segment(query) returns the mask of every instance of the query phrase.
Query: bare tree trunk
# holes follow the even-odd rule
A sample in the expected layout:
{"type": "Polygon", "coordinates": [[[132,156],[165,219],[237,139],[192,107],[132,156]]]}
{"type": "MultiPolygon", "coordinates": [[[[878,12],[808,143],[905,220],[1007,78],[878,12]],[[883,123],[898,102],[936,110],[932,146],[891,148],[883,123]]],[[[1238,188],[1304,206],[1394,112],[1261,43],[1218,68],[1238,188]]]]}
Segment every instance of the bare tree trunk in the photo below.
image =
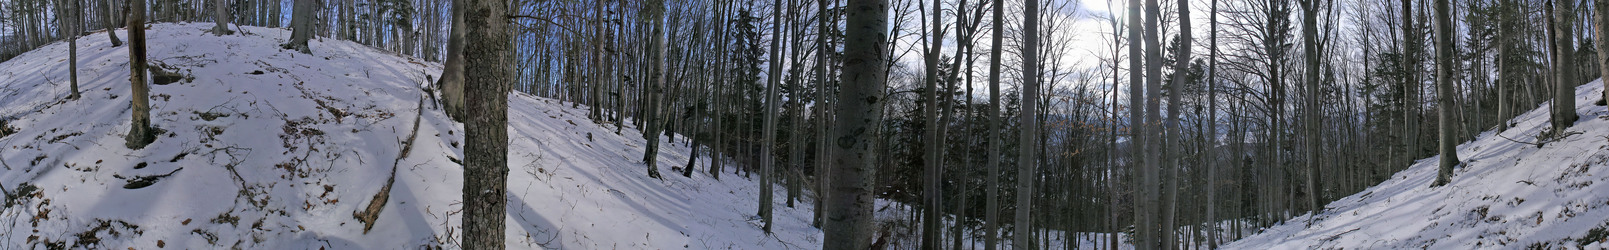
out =
{"type": "MultiPolygon", "coordinates": [[[[118,47],[122,45],[122,42],[115,33],[115,29],[119,27],[116,18],[115,12],[117,12],[114,7],[118,6],[116,0],[106,0],[107,6],[102,10],[105,16],[104,23],[106,27],[107,33],[112,45],[110,47],[118,47]]],[[[126,9],[126,6],[122,7],[126,9]]]]}
{"type": "Polygon", "coordinates": [[[1000,198],[999,193],[1001,188],[999,183],[1000,175],[1001,149],[1002,139],[1005,135],[1000,132],[1001,116],[1001,97],[1000,88],[1002,56],[1004,9],[1002,1],[993,1],[992,12],[993,23],[991,39],[989,74],[990,94],[988,129],[988,157],[986,169],[987,173],[985,210],[985,250],[994,250],[998,246],[1000,198]]]}
{"type": "MultiPolygon", "coordinates": [[[[1455,95],[1452,84],[1453,49],[1451,16],[1447,0],[1435,0],[1435,26],[1436,46],[1438,103],[1439,151],[1441,158],[1437,177],[1432,186],[1441,186],[1450,182],[1453,168],[1460,163],[1455,149],[1457,142],[1453,125],[1452,116],[1453,99],[1455,95]]],[[[1573,105],[1569,108],[1574,109],[1573,105]]]]}
{"type": "Polygon", "coordinates": [[[1575,55],[1572,33],[1570,28],[1574,21],[1574,12],[1573,1],[1567,0],[1563,1],[1555,1],[1551,14],[1555,22],[1553,35],[1556,43],[1554,63],[1556,81],[1554,89],[1555,93],[1552,108],[1552,131],[1556,134],[1560,134],[1575,123],[1579,117],[1575,111],[1574,90],[1577,85],[1574,69],[1575,55]]]}
{"type": "MultiPolygon", "coordinates": [[[[1216,152],[1218,145],[1218,109],[1217,105],[1218,101],[1217,95],[1218,89],[1217,83],[1218,41],[1218,21],[1213,21],[1210,25],[1210,39],[1208,79],[1208,98],[1209,108],[1208,129],[1205,137],[1209,140],[1204,152],[1207,166],[1206,189],[1207,195],[1205,216],[1208,227],[1207,235],[1208,249],[1218,249],[1218,233],[1219,226],[1216,215],[1217,201],[1217,183],[1218,161],[1216,152]]],[[[1212,0],[1209,20],[1217,20],[1218,12],[1218,0],[1212,0]]]]}
{"type": "Polygon", "coordinates": [[[1147,203],[1151,188],[1142,183],[1149,175],[1148,166],[1139,155],[1149,151],[1150,146],[1149,139],[1149,130],[1146,120],[1145,74],[1146,74],[1142,43],[1142,20],[1140,0],[1130,0],[1128,6],[1128,29],[1130,76],[1130,117],[1129,121],[1130,147],[1130,166],[1139,169],[1136,180],[1132,181],[1134,188],[1132,201],[1135,224],[1134,242],[1138,249],[1155,249],[1156,241],[1155,215],[1151,213],[1152,207],[1147,203]]]}
{"type": "Polygon", "coordinates": [[[464,110],[465,103],[464,94],[464,51],[466,26],[464,18],[465,14],[464,0],[450,0],[452,4],[451,9],[452,13],[446,57],[442,74],[435,85],[440,91],[445,113],[456,121],[465,121],[464,110]]]}
{"type": "Polygon", "coordinates": [[[939,75],[938,63],[943,40],[942,29],[943,24],[941,19],[943,11],[939,0],[933,0],[931,8],[932,22],[928,24],[927,38],[932,42],[926,46],[925,66],[926,70],[924,95],[926,99],[923,110],[923,114],[925,121],[925,146],[922,196],[924,201],[923,210],[921,246],[925,249],[934,249],[943,247],[939,241],[940,217],[939,209],[941,205],[939,187],[942,176],[940,172],[942,167],[940,129],[938,113],[939,105],[938,87],[937,83],[939,75]]]}
{"type": "Polygon", "coordinates": [[[843,83],[835,110],[834,153],[830,182],[831,189],[823,229],[825,235],[823,249],[870,249],[877,232],[872,231],[874,197],[872,193],[875,176],[876,153],[873,148],[878,128],[882,122],[882,111],[885,100],[884,89],[887,79],[888,49],[888,0],[883,0],[848,1],[847,10],[845,57],[841,78],[843,83]]]}
{"type": "Polygon", "coordinates": [[[780,55],[783,51],[781,41],[784,37],[781,28],[784,16],[781,11],[785,7],[782,0],[776,0],[772,8],[774,21],[772,26],[771,59],[767,64],[771,67],[767,76],[767,86],[764,94],[765,98],[764,118],[762,129],[763,138],[760,147],[761,172],[759,208],[758,214],[763,223],[762,230],[767,234],[771,233],[772,226],[773,194],[774,186],[773,181],[775,177],[773,168],[776,162],[774,150],[775,140],[776,113],[780,103],[777,89],[781,83],[781,66],[783,59],[780,55]]]}
{"type": "Polygon", "coordinates": [[[294,0],[292,26],[292,34],[289,42],[281,46],[282,48],[297,51],[306,54],[310,54],[311,52],[307,42],[313,35],[315,25],[314,16],[318,10],[316,5],[318,0],[294,0]]]}
{"type": "MultiPolygon", "coordinates": [[[[1166,195],[1163,223],[1164,234],[1168,249],[1177,249],[1180,240],[1176,233],[1178,193],[1178,181],[1181,177],[1179,170],[1182,166],[1180,162],[1184,136],[1180,131],[1181,124],[1178,117],[1185,111],[1181,108],[1182,89],[1189,77],[1185,74],[1179,72],[1188,72],[1192,44],[1190,18],[1179,18],[1180,31],[1175,70],[1174,82],[1170,86],[1169,93],[1181,93],[1179,94],[1169,94],[1168,108],[1167,135],[1163,138],[1168,141],[1162,145],[1166,159],[1164,174],[1166,181],[1163,188],[1166,195]]],[[[1189,16],[1188,4],[1187,0],[1178,0],[1179,16],[1185,17],[1189,16]]]]}
{"type": "Polygon", "coordinates": [[[1029,250],[1037,248],[1031,237],[1032,222],[1031,211],[1034,183],[1039,149],[1037,145],[1038,131],[1038,113],[1040,85],[1038,81],[1039,63],[1039,7],[1038,0],[1025,0],[1023,28],[1024,33],[1023,66],[1023,90],[1021,124],[1020,149],[1018,162],[1015,223],[1014,230],[1014,249],[1029,250]]]}
{"type": "Polygon", "coordinates": [[[213,33],[217,35],[228,35],[234,32],[227,27],[231,19],[230,13],[228,11],[228,4],[229,0],[216,0],[214,4],[215,17],[215,26],[212,30],[213,33]]]}
{"type": "MultiPolygon", "coordinates": [[[[1594,28],[1595,36],[1599,41],[1595,42],[1597,48],[1598,62],[1600,77],[1609,77],[1609,43],[1604,42],[1603,39],[1609,36],[1605,26],[1609,26],[1609,8],[1609,0],[1594,0],[1593,12],[1596,19],[1594,28]]],[[[1600,83],[1605,87],[1603,93],[1595,104],[1599,106],[1606,106],[1606,100],[1609,100],[1609,81],[1601,81],[1600,83]]]]}
{"type": "Polygon", "coordinates": [[[508,134],[507,136],[507,101],[510,85],[511,68],[506,62],[510,37],[508,30],[510,25],[505,13],[505,1],[485,0],[463,0],[475,15],[464,17],[468,35],[478,38],[465,45],[466,63],[466,90],[469,97],[478,101],[469,104],[468,110],[470,118],[465,124],[465,163],[463,233],[463,247],[471,249],[500,249],[504,248],[506,207],[508,134]]]}
{"type": "Polygon", "coordinates": [[[78,75],[78,67],[77,38],[83,33],[79,30],[81,18],[80,14],[82,10],[79,5],[79,0],[61,0],[67,5],[63,10],[66,14],[60,18],[63,27],[59,28],[65,33],[63,38],[69,41],[69,54],[70,90],[68,100],[76,100],[80,98],[80,93],[78,75]]]}
{"type": "Polygon", "coordinates": [[[657,166],[657,159],[661,124],[658,107],[664,98],[662,89],[666,81],[667,71],[666,67],[665,30],[665,24],[666,8],[663,1],[654,1],[650,5],[647,15],[652,19],[648,61],[650,75],[649,86],[645,87],[644,97],[646,106],[644,114],[642,118],[645,129],[641,132],[646,141],[645,150],[643,160],[650,178],[661,179],[657,166]]]}
{"type": "Polygon", "coordinates": [[[125,146],[131,149],[140,149],[154,141],[156,137],[150,119],[151,108],[149,104],[149,88],[147,84],[147,52],[144,27],[145,11],[146,7],[144,1],[131,1],[129,14],[127,19],[128,33],[130,41],[129,53],[131,72],[132,96],[131,94],[132,121],[130,130],[125,139],[125,146]]]}
{"type": "Polygon", "coordinates": [[[1307,98],[1306,102],[1304,122],[1306,134],[1305,146],[1307,154],[1305,161],[1306,167],[1306,191],[1313,215],[1308,217],[1307,225],[1311,225],[1313,221],[1323,209],[1320,203],[1317,175],[1319,174],[1319,122],[1321,115],[1319,111],[1319,89],[1321,85],[1319,81],[1319,52],[1317,42],[1318,37],[1316,25],[1318,17],[1318,0],[1304,0],[1300,2],[1304,13],[1302,28],[1304,53],[1306,61],[1306,67],[1304,71],[1307,98]]]}
{"type": "Polygon", "coordinates": [[[828,0],[818,0],[817,17],[817,34],[816,45],[818,50],[816,60],[816,78],[817,82],[814,109],[816,118],[817,134],[816,132],[817,164],[814,168],[816,179],[814,187],[817,198],[813,212],[812,225],[821,229],[825,206],[825,202],[828,198],[829,193],[827,184],[830,177],[829,164],[831,155],[828,148],[828,120],[825,113],[828,90],[827,68],[827,54],[834,50],[827,44],[828,11],[827,13],[828,0]]]}

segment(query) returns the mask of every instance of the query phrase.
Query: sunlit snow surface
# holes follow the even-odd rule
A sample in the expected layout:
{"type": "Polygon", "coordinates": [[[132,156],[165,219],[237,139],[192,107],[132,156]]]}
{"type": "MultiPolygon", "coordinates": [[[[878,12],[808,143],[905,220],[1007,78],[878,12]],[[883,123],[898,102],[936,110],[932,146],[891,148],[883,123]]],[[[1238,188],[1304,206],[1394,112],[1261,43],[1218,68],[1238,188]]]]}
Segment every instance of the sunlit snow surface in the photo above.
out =
{"type": "Polygon", "coordinates": [[[1457,148],[1460,159],[1469,165],[1455,170],[1451,183],[1443,187],[1429,187],[1437,172],[1440,156],[1423,159],[1379,185],[1329,204],[1311,227],[1304,226],[1309,216],[1301,216],[1243,240],[1224,246],[1233,249],[1408,249],[1515,249],[1538,245],[1551,249],[1566,248],[1604,249],[1609,245],[1601,242],[1577,243],[1592,228],[1609,227],[1609,114],[1603,106],[1594,106],[1603,88],[1600,82],[1594,81],[1576,89],[1576,111],[1582,118],[1566,131],[1581,132],[1540,147],[1517,142],[1537,142],[1536,136],[1549,126],[1548,103],[1511,120],[1516,126],[1498,135],[1489,130],[1457,148]]]}
{"type": "MultiPolygon", "coordinates": [[[[312,56],[279,49],[289,34],[288,30],[245,26],[250,35],[216,36],[206,32],[213,24],[153,24],[148,32],[150,59],[193,74],[193,81],[151,86],[152,123],[168,132],[142,150],[126,149],[123,138],[130,125],[127,47],[111,47],[103,32],[79,39],[81,100],[67,101],[67,43],[56,43],[0,64],[0,117],[9,118],[20,133],[0,139],[0,184],[10,191],[27,182],[39,189],[0,212],[0,246],[37,247],[50,244],[109,249],[209,249],[233,247],[252,249],[400,249],[439,245],[454,249],[460,221],[461,183],[462,125],[453,123],[427,101],[416,146],[408,157],[394,161],[417,113],[422,86],[441,66],[332,38],[311,40],[312,56]],[[366,233],[353,213],[366,205],[385,182],[394,162],[398,169],[391,197],[373,230],[366,233]],[[172,173],[143,189],[125,189],[128,179],[172,173]]],[[[645,139],[629,126],[616,136],[612,125],[600,126],[585,118],[587,111],[553,99],[511,93],[507,244],[512,248],[607,249],[820,249],[820,231],[809,226],[809,202],[795,209],[782,206],[784,189],[778,187],[775,235],[764,235],[750,218],[756,211],[757,184],[727,172],[718,182],[705,173],[706,157],[691,180],[670,171],[685,163],[689,150],[682,140],[663,139],[658,160],[665,180],[647,178],[641,159],[645,139]]]]}

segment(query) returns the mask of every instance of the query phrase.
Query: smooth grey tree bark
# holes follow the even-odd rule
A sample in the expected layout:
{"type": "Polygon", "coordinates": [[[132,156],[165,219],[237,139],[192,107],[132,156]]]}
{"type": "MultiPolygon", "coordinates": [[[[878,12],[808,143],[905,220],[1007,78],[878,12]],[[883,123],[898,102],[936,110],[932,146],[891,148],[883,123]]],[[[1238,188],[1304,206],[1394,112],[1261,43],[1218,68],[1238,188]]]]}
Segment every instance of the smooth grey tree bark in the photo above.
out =
{"type": "Polygon", "coordinates": [[[927,25],[928,30],[924,33],[931,42],[926,47],[925,64],[926,74],[924,80],[926,102],[924,103],[923,114],[925,120],[924,137],[925,144],[922,195],[924,203],[922,207],[923,215],[922,223],[921,248],[926,249],[934,249],[943,247],[939,241],[940,233],[940,200],[939,183],[942,177],[940,172],[942,167],[940,122],[938,117],[939,101],[937,80],[939,76],[938,65],[943,41],[942,28],[943,24],[942,19],[943,9],[939,0],[933,0],[931,7],[932,22],[927,25]]]}
{"type": "Polygon", "coordinates": [[[1307,159],[1305,161],[1306,169],[1305,173],[1307,198],[1314,215],[1308,217],[1307,225],[1311,226],[1314,219],[1323,210],[1318,192],[1319,156],[1319,141],[1321,137],[1319,133],[1319,122],[1321,118],[1319,102],[1321,98],[1318,90],[1321,86],[1319,76],[1319,62],[1320,52],[1317,44],[1318,34],[1316,26],[1319,6],[1317,0],[1302,0],[1300,3],[1304,14],[1302,27],[1305,64],[1304,75],[1305,89],[1306,93],[1304,127],[1306,136],[1305,143],[1307,159]]]}
{"type": "Polygon", "coordinates": [[[772,8],[774,21],[772,27],[772,35],[770,52],[771,60],[767,63],[770,67],[767,77],[767,84],[765,92],[765,106],[762,128],[762,143],[760,147],[761,168],[759,209],[758,214],[762,221],[762,230],[769,235],[772,229],[773,195],[774,166],[776,162],[773,145],[775,145],[776,135],[776,113],[780,103],[777,89],[781,83],[781,65],[783,60],[781,56],[783,49],[781,48],[783,15],[781,11],[784,6],[782,0],[776,0],[772,8]]]}
{"type": "Polygon", "coordinates": [[[998,236],[1000,201],[999,192],[1001,188],[999,182],[1000,177],[1001,148],[1003,133],[1000,132],[1001,116],[1000,98],[1001,100],[1000,85],[1001,75],[1004,12],[1003,1],[993,1],[992,11],[993,25],[992,29],[989,67],[990,101],[988,111],[990,116],[987,125],[988,150],[986,187],[985,216],[985,250],[994,250],[998,245],[998,236]]]}
{"type": "Polygon", "coordinates": [[[1128,6],[1128,13],[1129,73],[1130,89],[1129,94],[1130,106],[1129,129],[1130,138],[1129,143],[1130,164],[1131,168],[1138,168],[1136,181],[1132,181],[1134,188],[1132,201],[1135,221],[1135,234],[1133,238],[1136,246],[1150,246],[1154,247],[1155,239],[1154,215],[1149,215],[1150,206],[1143,202],[1150,193],[1150,187],[1140,183],[1149,172],[1145,170],[1144,160],[1138,155],[1148,151],[1148,128],[1146,124],[1145,109],[1146,100],[1144,78],[1146,74],[1142,46],[1142,31],[1141,0],[1130,0],[1128,6]]]}
{"type": "Polygon", "coordinates": [[[119,6],[117,3],[121,1],[111,0],[107,0],[107,7],[102,10],[105,17],[103,21],[106,27],[107,33],[111,43],[111,47],[117,47],[122,46],[122,42],[115,33],[115,29],[119,27],[116,19],[117,15],[114,6],[119,6]]]}
{"type": "Polygon", "coordinates": [[[831,188],[823,230],[825,235],[823,249],[870,249],[878,232],[872,230],[874,197],[872,192],[876,170],[876,153],[873,148],[878,128],[882,122],[882,113],[885,100],[884,89],[887,79],[889,57],[888,16],[889,0],[861,0],[846,2],[845,57],[840,78],[842,83],[833,113],[836,117],[833,141],[835,155],[830,173],[834,175],[829,181],[831,188]]]}
{"type": "Polygon", "coordinates": [[[465,13],[464,0],[451,0],[451,9],[452,13],[446,57],[442,74],[435,84],[441,93],[440,98],[443,104],[445,113],[456,121],[465,121],[464,110],[465,103],[464,96],[464,49],[466,28],[464,19],[465,13]]]}
{"type": "MultiPolygon", "coordinates": [[[[1450,13],[1448,0],[1434,0],[1437,72],[1437,95],[1438,103],[1439,145],[1440,161],[1437,177],[1432,186],[1441,186],[1450,183],[1453,168],[1461,163],[1456,152],[1456,142],[1452,114],[1454,105],[1453,101],[1455,93],[1453,83],[1453,54],[1454,50],[1452,18],[1450,13]]],[[[1572,104],[1571,110],[1575,109],[1572,104]]]]}
{"type": "Polygon", "coordinates": [[[642,119],[646,129],[641,132],[646,141],[643,159],[649,177],[657,179],[662,178],[657,167],[657,160],[660,132],[662,122],[658,119],[660,114],[659,103],[664,101],[663,90],[666,80],[666,53],[665,28],[666,8],[663,0],[649,1],[645,11],[646,16],[651,20],[649,54],[648,60],[649,68],[649,85],[644,88],[645,92],[643,97],[645,106],[642,119]]]}
{"type": "Polygon", "coordinates": [[[308,42],[313,35],[315,24],[313,19],[316,14],[318,6],[316,5],[318,0],[293,0],[293,9],[291,26],[292,32],[290,39],[282,48],[297,51],[306,54],[311,54],[308,42]]]}
{"type": "Polygon", "coordinates": [[[228,28],[228,24],[231,20],[231,16],[227,8],[229,0],[217,0],[214,2],[215,28],[214,26],[211,32],[218,36],[233,34],[233,31],[228,28]]]}
{"type": "Polygon", "coordinates": [[[1017,178],[1016,207],[1013,245],[1015,249],[1029,250],[1037,248],[1032,237],[1032,225],[1031,210],[1038,156],[1038,112],[1040,84],[1038,83],[1039,61],[1039,7],[1038,0],[1025,0],[1023,23],[1024,43],[1022,52],[1023,64],[1022,69],[1023,77],[1021,128],[1017,178]]]}
{"type": "MultiPolygon", "coordinates": [[[[1189,79],[1187,75],[1193,41],[1191,37],[1191,18],[1179,18],[1179,41],[1176,53],[1177,57],[1175,64],[1173,82],[1170,87],[1168,98],[1168,116],[1167,120],[1165,142],[1162,146],[1165,150],[1163,155],[1167,157],[1164,172],[1165,180],[1163,192],[1167,195],[1163,209],[1163,232],[1170,248],[1178,244],[1179,240],[1174,230],[1177,219],[1178,188],[1179,170],[1183,166],[1179,160],[1183,158],[1180,153],[1184,137],[1180,130],[1181,125],[1179,115],[1185,111],[1181,107],[1181,99],[1184,94],[1183,87],[1189,79]]],[[[1188,1],[1180,0],[1176,4],[1181,17],[1189,17],[1188,1]]]]}

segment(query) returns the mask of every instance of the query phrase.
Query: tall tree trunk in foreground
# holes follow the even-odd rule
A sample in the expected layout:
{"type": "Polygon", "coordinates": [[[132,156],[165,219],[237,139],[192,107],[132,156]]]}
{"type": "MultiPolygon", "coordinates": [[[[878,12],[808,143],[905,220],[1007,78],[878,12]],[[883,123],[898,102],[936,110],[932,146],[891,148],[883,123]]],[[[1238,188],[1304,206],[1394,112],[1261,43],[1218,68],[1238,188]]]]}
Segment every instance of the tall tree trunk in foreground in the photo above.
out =
{"type": "MultiPolygon", "coordinates": [[[[1162,167],[1160,158],[1164,156],[1161,151],[1163,145],[1159,140],[1166,136],[1158,133],[1166,133],[1161,126],[1161,88],[1163,60],[1159,35],[1160,7],[1157,0],[1147,0],[1144,7],[1146,13],[1144,41],[1146,63],[1145,67],[1147,78],[1145,79],[1147,92],[1145,106],[1146,112],[1145,127],[1145,151],[1140,155],[1145,155],[1142,178],[1140,184],[1144,194],[1144,200],[1138,201],[1146,204],[1146,210],[1136,216],[1162,217],[1161,194],[1160,180],[1162,167]]],[[[1147,227],[1156,227],[1147,230],[1151,234],[1149,247],[1167,249],[1175,243],[1168,238],[1172,229],[1162,226],[1167,223],[1164,218],[1153,218],[1147,227]]]]}
{"type": "Polygon", "coordinates": [[[999,204],[1001,148],[1003,133],[1000,132],[1000,125],[1002,121],[1000,108],[1000,81],[1003,34],[1004,9],[1002,1],[993,1],[992,12],[993,25],[992,29],[989,67],[990,101],[988,111],[990,116],[987,125],[988,150],[985,210],[985,250],[994,250],[998,245],[998,233],[1000,204],[999,204]]]}
{"type": "Polygon", "coordinates": [[[283,48],[297,51],[306,54],[311,53],[308,43],[309,39],[313,36],[314,28],[316,24],[313,19],[318,7],[317,0],[293,0],[293,17],[291,25],[292,33],[290,41],[283,45],[283,48]]]}
{"type": "Polygon", "coordinates": [[[924,137],[925,146],[922,195],[924,203],[922,207],[923,214],[922,225],[921,245],[923,249],[935,249],[941,247],[939,240],[939,230],[941,217],[939,211],[940,206],[939,186],[942,176],[940,172],[942,159],[940,155],[942,145],[938,112],[939,106],[938,83],[938,63],[943,40],[942,33],[942,6],[939,0],[933,0],[932,5],[932,22],[928,24],[927,38],[931,39],[925,55],[925,90],[924,95],[926,99],[923,109],[923,115],[925,120],[924,137]]]}
{"type": "Polygon", "coordinates": [[[1129,98],[1130,103],[1129,132],[1130,136],[1129,159],[1131,168],[1137,168],[1135,180],[1131,181],[1134,186],[1132,196],[1135,230],[1133,237],[1136,246],[1143,247],[1140,249],[1153,248],[1156,243],[1154,237],[1156,232],[1154,225],[1155,216],[1150,214],[1151,208],[1145,201],[1150,193],[1150,186],[1146,186],[1139,181],[1144,180],[1149,172],[1145,170],[1145,160],[1138,156],[1147,151],[1150,146],[1147,141],[1149,137],[1145,114],[1145,66],[1142,43],[1142,31],[1141,0],[1130,0],[1127,6],[1128,12],[1129,76],[1130,85],[1129,98]]]}
{"type": "Polygon", "coordinates": [[[1023,64],[1023,90],[1021,124],[1020,149],[1018,162],[1015,223],[1014,230],[1014,249],[1027,250],[1036,248],[1031,236],[1032,220],[1030,216],[1035,176],[1038,159],[1038,109],[1040,85],[1037,81],[1039,65],[1038,51],[1039,47],[1039,7],[1038,0],[1025,0],[1023,28],[1024,33],[1023,64]]]}
{"type": "Polygon", "coordinates": [[[645,129],[641,132],[646,141],[643,161],[646,166],[649,178],[661,179],[657,166],[657,158],[659,146],[660,128],[663,123],[658,119],[660,102],[664,99],[662,88],[665,84],[667,74],[666,70],[665,27],[666,9],[662,0],[649,1],[646,13],[651,20],[649,52],[648,62],[650,78],[644,94],[644,114],[642,118],[645,129]]]}
{"type": "MultiPolygon", "coordinates": [[[[1179,240],[1174,230],[1177,218],[1178,189],[1179,169],[1183,166],[1180,161],[1183,142],[1183,135],[1180,131],[1181,124],[1178,117],[1185,111],[1181,108],[1181,100],[1184,86],[1188,80],[1188,71],[1192,41],[1191,34],[1191,18],[1179,18],[1180,30],[1176,55],[1175,75],[1169,91],[1167,127],[1164,146],[1166,160],[1164,171],[1165,181],[1163,191],[1166,195],[1163,222],[1164,234],[1169,246],[1177,245],[1179,240]]],[[[1180,17],[1189,17],[1188,1],[1184,0],[1179,0],[1177,5],[1180,17]]]]}
{"type": "Polygon", "coordinates": [[[1432,186],[1441,186],[1450,182],[1453,168],[1461,162],[1456,153],[1456,144],[1455,133],[1452,115],[1454,104],[1454,88],[1452,79],[1453,75],[1453,56],[1455,48],[1453,43],[1451,17],[1448,0],[1434,0],[1437,73],[1437,86],[1439,137],[1439,151],[1441,158],[1437,177],[1432,186]]]}
{"type": "Polygon", "coordinates": [[[1302,0],[1301,5],[1304,14],[1302,27],[1305,62],[1304,76],[1306,84],[1306,102],[1304,122],[1307,137],[1305,141],[1306,145],[1306,189],[1308,201],[1314,215],[1309,217],[1307,224],[1310,226],[1317,214],[1323,210],[1318,192],[1319,156],[1319,122],[1321,115],[1319,109],[1320,98],[1318,89],[1322,86],[1319,81],[1319,52],[1317,44],[1318,34],[1316,26],[1318,15],[1318,0],[1302,0]]]}
{"type": "Polygon", "coordinates": [[[125,146],[131,149],[140,149],[154,141],[155,133],[150,121],[149,88],[147,84],[147,54],[144,25],[145,11],[146,7],[144,1],[129,1],[130,9],[127,21],[129,40],[129,56],[130,60],[132,92],[131,98],[132,112],[132,122],[130,130],[125,139],[125,146]]]}
{"type": "Polygon", "coordinates": [[[228,28],[228,24],[231,19],[230,14],[227,7],[229,0],[216,0],[214,4],[215,17],[215,26],[211,31],[217,36],[232,34],[234,32],[228,28]]]}
{"type": "Polygon", "coordinates": [[[772,8],[774,21],[772,28],[772,35],[770,51],[771,59],[768,63],[770,67],[767,77],[767,84],[764,96],[765,104],[762,128],[762,143],[760,147],[760,180],[760,196],[758,213],[763,223],[762,230],[768,234],[771,233],[772,224],[773,182],[775,176],[773,169],[776,161],[774,153],[776,112],[780,103],[777,89],[781,83],[781,65],[783,61],[781,43],[783,36],[781,28],[784,16],[781,11],[784,6],[782,0],[776,0],[772,8]]]}
{"type": "Polygon", "coordinates": [[[1555,135],[1561,134],[1578,120],[1575,110],[1574,90],[1577,85],[1575,77],[1575,54],[1571,26],[1574,21],[1574,13],[1573,0],[1555,0],[1551,14],[1554,21],[1555,56],[1554,61],[1556,79],[1554,101],[1552,105],[1552,130],[1555,135]]]}
{"type": "Polygon", "coordinates": [[[468,104],[469,119],[465,125],[466,134],[464,187],[463,243],[466,249],[500,249],[504,248],[506,207],[508,134],[507,129],[507,104],[512,68],[507,63],[510,34],[508,30],[510,23],[505,14],[505,1],[487,0],[462,0],[474,15],[464,17],[468,35],[478,38],[466,44],[466,90],[469,98],[477,100],[468,104]]]}
{"type": "MultiPolygon", "coordinates": [[[[1209,107],[1208,127],[1206,136],[1209,142],[1205,149],[1207,170],[1207,183],[1206,188],[1207,195],[1205,217],[1209,225],[1207,233],[1208,249],[1217,249],[1218,224],[1216,218],[1217,165],[1216,151],[1218,143],[1217,112],[1217,80],[1218,44],[1218,21],[1212,21],[1210,25],[1211,29],[1209,51],[1208,87],[1207,87],[1209,107]]],[[[1211,0],[1210,20],[1217,20],[1218,12],[1218,0],[1211,0]]]]}
{"type": "Polygon", "coordinates": [[[829,179],[831,188],[823,230],[825,235],[823,249],[869,249],[876,233],[872,228],[874,198],[872,192],[875,173],[876,153],[873,148],[884,105],[884,88],[887,80],[888,64],[888,0],[848,1],[844,8],[847,12],[844,62],[840,78],[842,83],[834,111],[835,117],[833,169],[829,170],[834,176],[829,179]]]}

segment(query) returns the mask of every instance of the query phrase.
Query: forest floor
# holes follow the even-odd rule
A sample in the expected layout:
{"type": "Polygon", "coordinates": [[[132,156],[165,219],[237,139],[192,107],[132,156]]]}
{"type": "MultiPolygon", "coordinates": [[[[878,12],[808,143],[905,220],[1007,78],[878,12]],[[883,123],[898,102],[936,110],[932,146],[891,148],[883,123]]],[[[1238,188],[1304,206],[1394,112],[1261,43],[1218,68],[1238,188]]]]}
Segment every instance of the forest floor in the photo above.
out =
{"type": "MultiPolygon", "coordinates": [[[[151,85],[152,124],[164,131],[154,143],[136,151],[123,146],[130,119],[127,47],[111,47],[103,32],[82,37],[78,44],[82,100],[68,100],[67,43],[58,42],[0,64],[0,116],[15,133],[0,137],[0,184],[9,194],[0,213],[0,249],[47,247],[111,249],[322,249],[398,249],[438,246],[455,249],[461,208],[463,129],[434,106],[422,89],[442,66],[332,38],[311,40],[312,55],[279,49],[289,34],[288,30],[245,26],[249,33],[218,37],[206,32],[213,24],[151,24],[148,46],[151,61],[181,75],[177,82],[151,85]],[[359,219],[383,188],[389,189],[370,231],[359,219]],[[402,149],[415,129],[418,136],[405,156],[402,149]],[[394,185],[386,185],[395,167],[394,185]]],[[[585,117],[588,110],[565,102],[522,94],[509,95],[510,166],[506,241],[510,248],[599,249],[820,249],[821,232],[808,224],[812,216],[808,200],[795,209],[783,206],[785,188],[776,188],[775,234],[762,234],[753,216],[758,206],[756,182],[727,172],[718,181],[705,172],[708,157],[701,157],[692,179],[673,172],[688,161],[684,137],[664,138],[657,160],[665,179],[650,179],[641,160],[645,141],[635,129],[596,124],[585,117]]]]}
{"type": "Polygon", "coordinates": [[[1230,249],[1461,249],[1600,249],[1609,248],[1609,161],[1609,113],[1604,106],[1595,106],[1603,87],[1598,80],[1576,88],[1575,112],[1582,117],[1560,139],[1552,141],[1538,139],[1549,127],[1549,103],[1509,121],[1515,126],[1501,133],[1490,130],[1457,147],[1457,153],[1464,166],[1456,168],[1450,184],[1440,187],[1429,187],[1437,173],[1440,156],[1422,159],[1381,184],[1331,203],[1315,218],[1310,214],[1296,217],[1248,238],[1223,246],[1230,249]]]}

